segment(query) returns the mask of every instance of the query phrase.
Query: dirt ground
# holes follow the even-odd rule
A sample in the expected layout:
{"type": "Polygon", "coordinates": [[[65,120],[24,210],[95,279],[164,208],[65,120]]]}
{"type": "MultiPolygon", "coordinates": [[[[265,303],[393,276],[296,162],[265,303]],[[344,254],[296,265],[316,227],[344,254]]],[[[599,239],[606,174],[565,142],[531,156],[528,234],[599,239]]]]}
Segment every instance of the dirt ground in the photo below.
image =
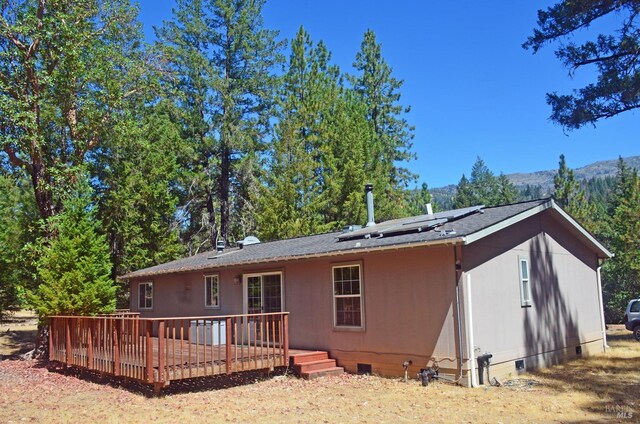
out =
{"type": "MultiPolygon", "coordinates": [[[[306,382],[282,372],[267,379],[256,373],[233,378],[212,378],[171,384],[161,397],[152,397],[144,386],[129,385],[122,387],[119,381],[106,380],[91,374],[82,374],[47,368],[34,361],[7,359],[0,361],[0,423],[40,422],[47,423],[197,423],[204,422],[351,423],[454,422],[477,423],[552,422],[574,423],[597,422],[640,422],[640,343],[633,341],[628,333],[616,326],[609,331],[609,350],[605,354],[578,360],[535,373],[524,374],[500,387],[468,389],[441,382],[422,387],[415,379],[406,384],[400,380],[368,376],[345,375],[306,382]]],[[[27,321],[0,324],[0,354],[9,355],[28,350],[35,334],[35,324],[27,321]]]]}

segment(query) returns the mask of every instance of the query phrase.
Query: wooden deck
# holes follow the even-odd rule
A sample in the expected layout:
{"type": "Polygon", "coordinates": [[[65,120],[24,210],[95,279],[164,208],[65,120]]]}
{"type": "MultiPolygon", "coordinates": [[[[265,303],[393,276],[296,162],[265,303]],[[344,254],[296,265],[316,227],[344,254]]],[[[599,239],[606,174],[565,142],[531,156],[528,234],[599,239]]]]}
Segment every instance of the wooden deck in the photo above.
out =
{"type": "Polygon", "coordinates": [[[161,387],[174,380],[264,369],[271,369],[289,364],[289,356],[303,351],[290,351],[288,347],[288,313],[277,313],[210,317],[198,317],[155,319],[145,319],[134,316],[74,317],[50,316],[50,359],[64,364],[93,370],[111,375],[125,377],[161,387]]]}

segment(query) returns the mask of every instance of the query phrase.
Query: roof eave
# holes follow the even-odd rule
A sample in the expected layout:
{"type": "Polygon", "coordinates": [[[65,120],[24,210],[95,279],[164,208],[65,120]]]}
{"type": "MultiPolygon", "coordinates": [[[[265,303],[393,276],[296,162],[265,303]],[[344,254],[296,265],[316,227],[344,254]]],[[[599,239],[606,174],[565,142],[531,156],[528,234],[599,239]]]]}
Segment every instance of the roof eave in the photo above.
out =
{"type": "Polygon", "coordinates": [[[258,260],[241,261],[228,263],[218,266],[210,265],[179,269],[154,271],[142,273],[130,273],[117,277],[118,280],[124,281],[132,279],[152,277],[156,276],[215,269],[221,269],[241,266],[254,265],[268,263],[321,258],[326,257],[332,257],[383,251],[410,249],[421,247],[432,247],[444,245],[448,245],[465,244],[465,237],[457,237],[411,243],[402,243],[384,246],[341,250],[312,254],[300,255],[293,255],[267,258],[258,260]]]}
{"type": "Polygon", "coordinates": [[[550,209],[557,211],[560,215],[592,244],[598,252],[600,258],[610,258],[614,255],[596,239],[585,229],[559,206],[553,199],[550,199],[544,203],[513,216],[476,232],[466,236],[465,245],[467,245],[484,238],[492,234],[542,212],[545,210],[550,209]]]}

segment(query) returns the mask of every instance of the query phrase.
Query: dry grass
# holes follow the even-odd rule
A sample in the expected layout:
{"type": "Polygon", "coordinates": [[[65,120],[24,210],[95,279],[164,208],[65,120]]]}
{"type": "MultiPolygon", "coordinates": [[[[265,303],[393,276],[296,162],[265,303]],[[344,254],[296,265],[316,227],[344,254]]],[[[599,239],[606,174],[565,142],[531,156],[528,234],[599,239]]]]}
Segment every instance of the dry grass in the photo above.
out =
{"type": "Polygon", "coordinates": [[[118,387],[115,382],[97,382],[90,375],[81,380],[75,376],[49,370],[29,361],[5,360],[0,365],[0,422],[65,422],[136,423],[262,422],[309,423],[489,422],[637,422],[640,415],[638,380],[640,359],[640,344],[631,340],[629,333],[616,329],[610,331],[610,350],[604,355],[574,361],[535,373],[524,375],[502,387],[490,387],[471,390],[440,382],[423,387],[415,380],[406,384],[398,380],[375,377],[347,375],[308,382],[289,376],[278,376],[265,380],[255,373],[231,380],[221,379],[198,380],[187,383],[173,383],[161,398],[149,398],[139,386],[118,387]],[[615,409],[634,415],[630,418],[616,418],[615,409]]]}
{"type": "Polygon", "coordinates": [[[37,334],[37,318],[29,311],[19,311],[2,321],[0,321],[0,357],[5,356],[13,356],[33,350],[37,334]]]}

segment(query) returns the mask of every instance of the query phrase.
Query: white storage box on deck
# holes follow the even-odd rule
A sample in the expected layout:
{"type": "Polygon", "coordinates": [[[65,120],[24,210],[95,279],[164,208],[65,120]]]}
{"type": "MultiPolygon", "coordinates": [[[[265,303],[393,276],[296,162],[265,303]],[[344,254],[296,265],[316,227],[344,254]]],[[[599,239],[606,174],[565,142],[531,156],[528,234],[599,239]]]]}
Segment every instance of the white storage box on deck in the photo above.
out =
{"type": "Polygon", "coordinates": [[[190,339],[191,343],[195,343],[197,339],[199,345],[200,344],[212,345],[226,344],[226,321],[214,321],[208,320],[204,321],[200,320],[192,320],[190,323],[190,339]]]}

